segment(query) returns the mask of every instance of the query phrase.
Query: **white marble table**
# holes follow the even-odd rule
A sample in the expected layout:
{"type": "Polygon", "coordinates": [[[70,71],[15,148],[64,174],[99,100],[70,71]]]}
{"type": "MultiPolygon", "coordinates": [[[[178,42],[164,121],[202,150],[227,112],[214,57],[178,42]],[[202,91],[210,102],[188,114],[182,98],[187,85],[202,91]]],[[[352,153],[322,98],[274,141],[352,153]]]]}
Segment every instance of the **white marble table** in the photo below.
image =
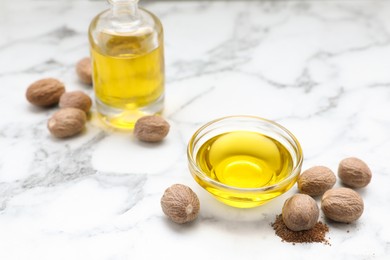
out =
{"type": "Polygon", "coordinates": [[[29,105],[24,97],[26,88],[31,82],[44,77],[54,77],[64,81],[68,90],[82,90],[92,94],[93,90],[79,83],[74,71],[75,62],[88,54],[87,28],[91,18],[106,7],[105,2],[83,1],[2,0],[0,4],[0,112],[0,259],[8,260],[21,259],[81,259],[102,260],[131,259],[377,259],[390,259],[390,178],[389,174],[390,144],[390,1],[331,1],[171,2],[146,3],[146,7],[160,17],[165,27],[166,45],[166,105],[165,116],[171,124],[171,133],[161,145],[147,145],[136,142],[130,134],[106,130],[93,115],[85,132],[74,138],[59,141],[50,136],[46,128],[47,118],[57,109],[43,110],[29,105]],[[200,125],[212,119],[232,114],[251,114],[275,120],[290,129],[301,142],[305,156],[303,169],[316,165],[325,165],[336,171],[339,161],[345,157],[356,156],[366,161],[374,172],[372,182],[367,188],[359,190],[365,201],[365,212],[357,222],[349,225],[330,224],[330,246],[322,244],[292,244],[281,242],[270,226],[286,198],[297,192],[296,187],[277,199],[259,208],[247,210],[231,208],[217,202],[197,185],[187,170],[186,145],[191,135],[200,125]],[[179,226],[168,221],[160,207],[160,199],[165,188],[175,183],[182,183],[191,187],[200,196],[201,212],[198,220],[189,225],[179,226]]]}

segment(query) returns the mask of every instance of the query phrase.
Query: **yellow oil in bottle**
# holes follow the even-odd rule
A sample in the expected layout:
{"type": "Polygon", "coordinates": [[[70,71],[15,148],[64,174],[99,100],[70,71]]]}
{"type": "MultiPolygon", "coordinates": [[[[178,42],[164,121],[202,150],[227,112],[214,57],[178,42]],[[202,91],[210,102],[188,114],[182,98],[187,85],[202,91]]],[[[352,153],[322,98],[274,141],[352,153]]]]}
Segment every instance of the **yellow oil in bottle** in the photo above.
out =
{"type": "MultiPolygon", "coordinates": [[[[117,35],[101,32],[96,37],[99,45],[91,44],[91,55],[93,71],[93,78],[96,100],[99,114],[106,122],[118,128],[132,129],[137,119],[145,114],[152,114],[161,112],[162,108],[164,88],[164,56],[162,44],[158,45],[153,37],[156,37],[154,32],[144,32],[133,35],[125,34],[121,35],[117,35]]],[[[162,43],[162,38],[157,40],[162,43]]]]}
{"type": "MultiPolygon", "coordinates": [[[[197,165],[209,178],[231,187],[253,189],[272,185],[278,183],[288,177],[291,172],[293,165],[293,160],[291,155],[287,149],[278,141],[270,137],[255,132],[247,131],[235,131],[218,135],[205,142],[200,148],[196,156],[197,165]]],[[[222,189],[218,190],[207,182],[197,179],[197,181],[217,198],[227,204],[237,207],[251,207],[260,205],[270,199],[283,193],[291,187],[293,183],[282,186],[279,190],[275,190],[271,193],[250,191],[244,194],[237,192],[222,189]]]]}

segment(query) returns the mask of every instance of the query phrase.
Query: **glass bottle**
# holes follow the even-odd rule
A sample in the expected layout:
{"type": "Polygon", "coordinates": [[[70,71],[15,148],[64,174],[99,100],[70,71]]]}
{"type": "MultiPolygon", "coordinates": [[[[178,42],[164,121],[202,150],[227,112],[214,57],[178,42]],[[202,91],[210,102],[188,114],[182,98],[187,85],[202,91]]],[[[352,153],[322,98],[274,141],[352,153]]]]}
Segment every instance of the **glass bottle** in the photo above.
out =
{"type": "Polygon", "coordinates": [[[116,128],[129,129],[133,128],[136,120],[143,115],[162,113],[164,98],[164,83],[165,79],[164,68],[163,29],[160,21],[155,15],[144,9],[138,7],[138,0],[107,0],[111,5],[110,9],[99,14],[92,20],[89,30],[89,38],[92,64],[95,98],[98,114],[106,123],[116,128]]]}

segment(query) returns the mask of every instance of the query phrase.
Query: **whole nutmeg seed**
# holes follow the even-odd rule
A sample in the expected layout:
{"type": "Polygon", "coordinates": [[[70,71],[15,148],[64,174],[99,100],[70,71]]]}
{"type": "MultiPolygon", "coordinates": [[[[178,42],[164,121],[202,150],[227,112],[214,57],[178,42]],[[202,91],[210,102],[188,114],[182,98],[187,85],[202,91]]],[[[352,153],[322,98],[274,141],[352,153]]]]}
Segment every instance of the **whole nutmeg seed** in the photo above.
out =
{"type": "Polygon", "coordinates": [[[39,106],[45,107],[54,105],[58,103],[61,96],[65,91],[65,87],[61,82],[56,79],[52,78],[46,78],[37,81],[31,84],[28,88],[26,92],[26,97],[29,102],[34,105],[39,106]]]}
{"type": "Polygon", "coordinates": [[[319,210],[318,206],[316,202],[313,198],[308,195],[304,194],[296,194],[291,197],[285,201],[282,211],[282,215],[283,221],[288,228],[293,231],[297,231],[308,230],[312,228],[318,222],[319,216],[319,210]]]}
{"type": "Polygon", "coordinates": [[[86,113],[88,113],[90,109],[92,104],[92,100],[91,99],[88,95],[81,91],[74,91],[70,92],[67,92],[63,94],[60,98],[59,104],[60,108],[66,108],[70,107],[77,108],[82,110],[86,113]]]}
{"type": "Polygon", "coordinates": [[[199,200],[196,194],[188,187],[184,185],[180,184],[175,184],[165,190],[164,194],[161,199],[161,206],[163,211],[173,222],[181,224],[189,222],[195,220],[197,217],[199,212],[200,206],[199,200]]]}
{"type": "Polygon", "coordinates": [[[333,188],[324,193],[321,202],[321,208],[324,213],[326,217],[337,222],[348,223],[352,222],[358,219],[362,215],[364,208],[364,204],[362,199],[360,195],[355,191],[351,189],[347,188],[333,188]]]}
{"type": "Polygon", "coordinates": [[[51,134],[58,138],[62,138],[74,136],[82,131],[85,125],[87,119],[84,111],[76,108],[63,108],[55,113],[49,120],[47,125],[49,130],[51,134]]]}
{"type": "Polygon", "coordinates": [[[336,177],[332,170],[324,166],[317,166],[310,168],[305,171],[299,176],[298,181],[298,188],[300,192],[311,196],[315,196],[322,195],[326,191],[332,188],[336,182],[336,177]]]}
{"type": "Polygon", "coordinates": [[[92,84],[92,71],[91,60],[89,57],[85,57],[78,62],[76,66],[76,72],[81,82],[90,85],[92,84]]]}
{"type": "Polygon", "coordinates": [[[169,123],[161,117],[159,116],[153,115],[151,116],[146,116],[142,117],[136,121],[134,128],[134,135],[140,140],[146,142],[157,142],[161,141],[164,137],[166,137],[169,131],[170,127],[169,123]]]}
{"type": "Polygon", "coordinates": [[[372,176],[371,171],[365,162],[359,159],[354,157],[350,157],[342,160],[339,165],[338,171],[338,175],[342,182],[346,185],[353,188],[361,188],[366,186],[370,183],[372,176]]]}

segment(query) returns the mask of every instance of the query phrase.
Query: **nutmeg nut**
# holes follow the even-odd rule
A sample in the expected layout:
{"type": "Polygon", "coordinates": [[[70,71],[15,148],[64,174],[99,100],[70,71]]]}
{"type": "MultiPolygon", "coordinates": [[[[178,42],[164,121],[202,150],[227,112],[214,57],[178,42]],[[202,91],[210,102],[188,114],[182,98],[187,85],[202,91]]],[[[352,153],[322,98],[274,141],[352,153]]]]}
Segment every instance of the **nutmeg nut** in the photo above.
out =
{"type": "Polygon", "coordinates": [[[59,80],[52,78],[44,78],[33,83],[27,88],[26,95],[27,100],[33,105],[45,107],[54,105],[58,103],[61,96],[65,91],[64,85],[59,80]]]}
{"type": "Polygon", "coordinates": [[[60,98],[59,103],[59,107],[61,108],[65,108],[70,107],[77,108],[82,110],[86,113],[88,113],[90,109],[92,104],[92,100],[91,99],[88,95],[81,91],[73,91],[71,92],[67,92],[63,94],[60,98]]]}
{"type": "Polygon", "coordinates": [[[175,184],[170,187],[166,189],[161,199],[161,206],[164,213],[166,215],[174,222],[180,224],[190,222],[196,219],[198,215],[200,209],[200,205],[199,200],[196,194],[187,186],[180,184],[175,184]]]}
{"type": "Polygon", "coordinates": [[[47,127],[52,135],[58,138],[62,138],[74,136],[82,131],[85,125],[87,119],[84,111],[76,108],[63,108],[56,112],[52,116],[48,121],[47,127]]]}
{"type": "Polygon", "coordinates": [[[82,82],[85,84],[92,85],[92,69],[91,60],[89,57],[85,57],[78,62],[76,66],[76,72],[81,82],[82,82]]]}
{"type": "Polygon", "coordinates": [[[327,167],[323,166],[314,166],[304,171],[299,177],[297,182],[298,184],[298,188],[300,192],[311,196],[316,196],[321,195],[327,190],[332,188],[336,182],[336,177],[332,170],[327,167]]]}
{"type": "Polygon", "coordinates": [[[339,165],[338,171],[338,175],[342,182],[346,185],[353,188],[361,188],[366,186],[371,182],[372,174],[370,169],[365,162],[355,157],[351,157],[342,160],[339,165]]]}
{"type": "Polygon", "coordinates": [[[337,222],[348,223],[352,222],[358,219],[362,214],[364,210],[364,204],[363,200],[359,194],[355,191],[349,188],[341,188],[336,188],[326,191],[322,197],[321,204],[321,208],[327,218],[337,222]]]}
{"type": "Polygon", "coordinates": [[[293,231],[297,231],[308,230],[312,228],[318,222],[319,216],[319,210],[318,206],[316,202],[313,198],[308,195],[304,194],[296,194],[291,197],[285,201],[282,211],[282,215],[283,221],[288,228],[293,231]]]}
{"type": "Polygon", "coordinates": [[[134,129],[134,135],[140,140],[146,142],[158,142],[165,138],[166,137],[169,131],[170,127],[169,123],[164,119],[160,116],[154,115],[150,115],[152,116],[145,116],[138,119],[135,124],[134,129]]]}

